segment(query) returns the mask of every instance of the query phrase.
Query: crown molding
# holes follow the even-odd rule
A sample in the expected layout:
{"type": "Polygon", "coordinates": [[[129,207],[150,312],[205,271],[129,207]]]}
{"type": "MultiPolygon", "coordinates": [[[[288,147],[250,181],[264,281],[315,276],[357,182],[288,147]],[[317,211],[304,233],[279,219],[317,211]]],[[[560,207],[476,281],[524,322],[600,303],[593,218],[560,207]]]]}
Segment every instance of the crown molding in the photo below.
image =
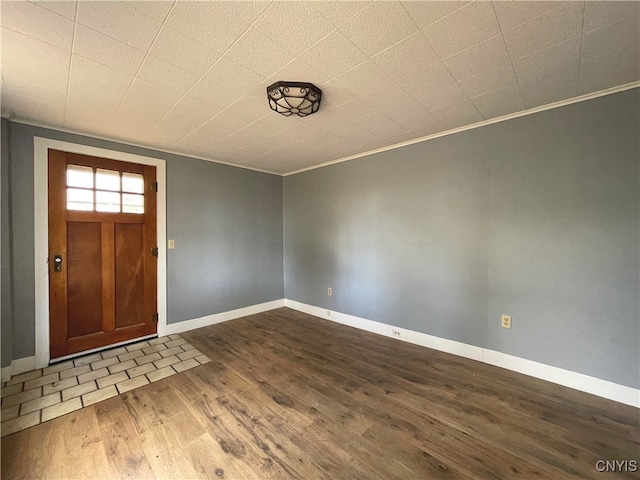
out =
{"type": "Polygon", "coordinates": [[[2,115],[2,117],[14,123],[18,123],[62,132],[116,143],[128,146],[136,147],[210,162],[283,177],[300,173],[388,151],[458,133],[550,110],[629,90],[640,87],[640,81],[627,84],[540,106],[468,125],[407,141],[391,145],[326,162],[316,165],[284,173],[250,167],[171,150],[163,149],[157,147],[123,141],[65,128],[53,126],[32,121],[16,119],[11,115],[2,115]]]}
{"type": "Polygon", "coordinates": [[[91,133],[83,132],[62,127],[48,125],[38,122],[28,120],[18,119],[11,115],[2,115],[2,117],[11,122],[66,133],[115,143],[127,146],[142,148],[156,152],[165,153],[219,164],[243,169],[273,175],[281,176],[284,174],[231,163],[215,159],[203,157],[181,152],[159,148],[149,145],[139,144],[101,136],[91,133]]]}
{"type": "Polygon", "coordinates": [[[498,123],[577,103],[586,101],[605,96],[640,87],[640,81],[604,90],[583,95],[514,113],[464,126],[411,140],[346,157],[282,174],[284,177],[292,175],[368,156],[396,149],[450,135],[498,123]]]}

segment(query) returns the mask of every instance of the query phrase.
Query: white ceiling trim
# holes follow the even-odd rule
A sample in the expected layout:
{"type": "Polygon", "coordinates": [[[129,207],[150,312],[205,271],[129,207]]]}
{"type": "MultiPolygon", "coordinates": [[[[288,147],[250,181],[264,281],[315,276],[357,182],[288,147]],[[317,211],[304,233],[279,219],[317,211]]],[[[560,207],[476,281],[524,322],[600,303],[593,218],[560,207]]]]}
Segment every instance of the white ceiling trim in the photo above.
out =
{"type": "Polygon", "coordinates": [[[441,132],[431,135],[376,149],[313,166],[285,173],[279,173],[230,163],[210,158],[187,154],[175,151],[161,149],[152,146],[121,141],[110,138],[95,135],[91,135],[65,128],[55,127],[37,122],[13,119],[9,116],[2,116],[13,123],[28,125],[111,142],[119,144],[161,152],[188,158],[192,158],[257,172],[275,175],[284,177],[332,165],[383,152],[388,151],[477,128],[514,119],[565,106],[629,90],[640,87],[640,81],[603,90],[537,107],[469,125],[441,132]]]}
{"type": "Polygon", "coordinates": [[[313,166],[282,174],[282,176],[288,176],[359,158],[411,145],[485,126],[506,121],[565,106],[605,96],[640,87],[640,81],[624,85],[603,90],[537,107],[491,119],[475,123],[470,125],[448,130],[431,135],[380,148],[313,166]]]}
{"type": "Polygon", "coordinates": [[[22,124],[40,128],[44,128],[65,133],[101,140],[123,145],[151,150],[155,152],[166,153],[186,158],[191,158],[248,170],[280,176],[283,176],[283,174],[275,172],[241,165],[185,153],[181,152],[163,149],[148,145],[133,143],[102,136],[92,134],[62,127],[48,125],[43,123],[19,119],[15,119],[10,116],[2,115],[2,117],[14,123],[22,124]]]}

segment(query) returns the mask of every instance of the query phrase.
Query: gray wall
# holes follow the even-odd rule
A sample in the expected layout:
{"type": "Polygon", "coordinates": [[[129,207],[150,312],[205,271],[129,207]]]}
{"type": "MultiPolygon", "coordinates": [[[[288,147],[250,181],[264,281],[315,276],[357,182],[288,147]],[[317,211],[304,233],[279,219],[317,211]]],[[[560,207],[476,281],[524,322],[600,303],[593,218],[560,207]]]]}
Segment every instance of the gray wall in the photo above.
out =
{"type": "Polygon", "coordinates": [[[11,269],[11,248],[10,235],[11,223],[10,219],[9,188],[9,155],[8,142],[3,141],[8,138],[9,125],[6,119],[1,120],[1,136],[3,140],[0,144],[1,154],[0,175],[1,191],[0,205],[1,209],[0,216],[1,225],[0,260],[0,285],[1,289],[0,296],[0,303],[1,309],[0,313],[1,357],[1,366],[8,366],[12,359],[12,336],[11,332],[12,324],[11,269]]]}
{"type": "Polygon", "coordinates": [[[168,172],[168,238],[176,240],[176,250],[168,250],[169,323],[173,323],[269,301],[284,298],[283,273],[283,232],[282,177],[202,161],[191,160],[171,163],[168,172]]]}
{"type": "Polygon", "coordinates": [[[639,90],[628,91],[286,177],[284,182],[285,208],[285,298],[433,335],[499,351],[636,388],[640,387],[639,162],[639,90]],[[513,329],[500,328],[500,314],[513,315],[513,329]],[[333,287],[333,296],[327,296],[326,287],[333,287]]]}
{"type": "MultiPolygon", "coordinates": [[[[168,301],[168,322],[173,323],[273,300],[283,298],[282,177],[137,147],[10,122],[9,136],[3,129],[2,146],[9,144],[12,225],[10,231],[13,244],[13,293],[12,358],[17,359],[35,354],[34,247],[34,184],[33,137],[38,136],[165,159],[167,167],[167,238],[175,239],[177,249],[168,251],[167,265],[168,273],[167,297],[168,301]]],[[[5,226],[3,222],[2,253],[6,249],[5,226]]],[[[5,299],[3,294],[3,347],[5,342],[4,319],[5,299]]]]}

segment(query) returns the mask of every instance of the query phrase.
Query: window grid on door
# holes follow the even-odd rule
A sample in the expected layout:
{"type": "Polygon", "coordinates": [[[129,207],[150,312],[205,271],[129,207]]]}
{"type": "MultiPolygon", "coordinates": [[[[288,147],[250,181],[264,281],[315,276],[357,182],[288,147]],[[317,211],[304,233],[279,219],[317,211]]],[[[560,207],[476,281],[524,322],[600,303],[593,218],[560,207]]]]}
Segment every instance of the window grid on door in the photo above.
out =
{"type": "Polygon", "coordinates": [[[67,202],[67,210],[144,214],[144,180],[143,175],[133,173],[69,164],[67,168],[67,202]]]}

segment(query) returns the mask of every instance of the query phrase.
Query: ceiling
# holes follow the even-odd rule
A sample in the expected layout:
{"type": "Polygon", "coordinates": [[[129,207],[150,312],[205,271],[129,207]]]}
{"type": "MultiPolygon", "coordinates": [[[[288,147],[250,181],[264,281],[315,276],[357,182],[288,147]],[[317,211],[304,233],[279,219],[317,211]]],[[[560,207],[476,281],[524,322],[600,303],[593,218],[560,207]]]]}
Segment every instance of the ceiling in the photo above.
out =
{"type": "Polygon", "coordinates": [[[120,1],[2,1],[2,116],[275,173],[287,173],[570,98],[640,80],[640,2],[584,1],[558,2],[333,1],[289,2],[247,1],[213,2],[173,1],[134,2],[120,1]],[[265,87],[278,80],[313,82],[324,91],[320,112],[305,118],[282,116],[269,110],[265,87]]]}

